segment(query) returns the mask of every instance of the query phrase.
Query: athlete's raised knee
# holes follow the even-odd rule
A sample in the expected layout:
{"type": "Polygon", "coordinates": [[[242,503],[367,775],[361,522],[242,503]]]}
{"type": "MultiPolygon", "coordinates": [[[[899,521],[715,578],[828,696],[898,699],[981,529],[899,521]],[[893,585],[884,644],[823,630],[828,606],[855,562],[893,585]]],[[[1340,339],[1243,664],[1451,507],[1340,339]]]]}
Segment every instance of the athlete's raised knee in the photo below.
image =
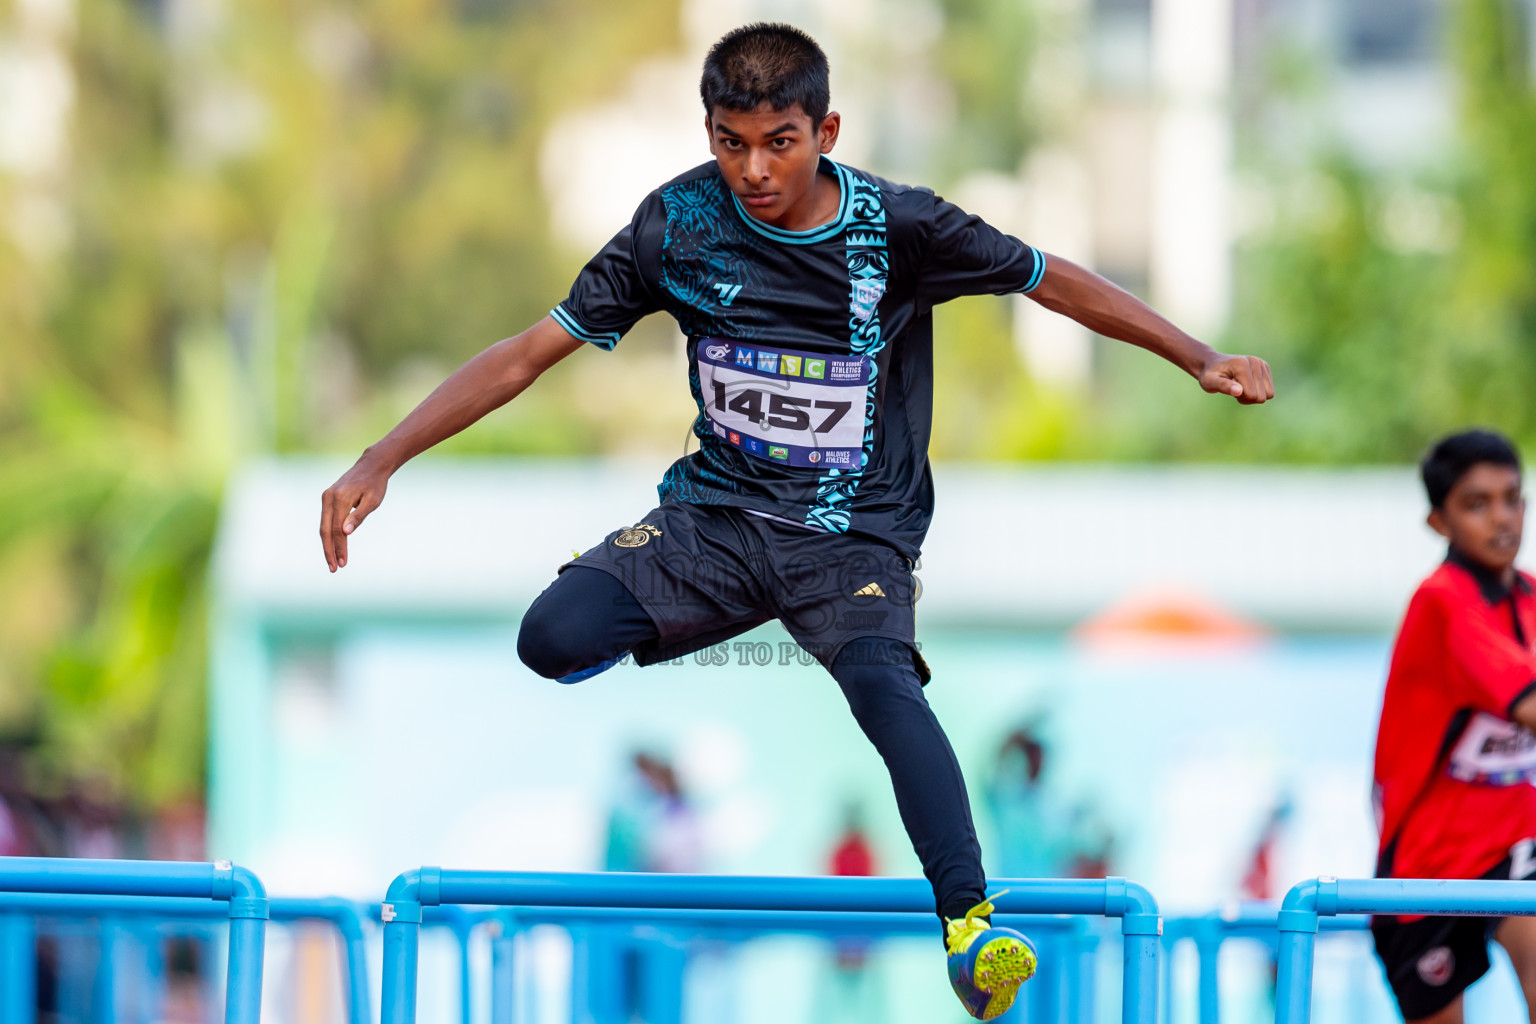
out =
{"type": "Polygon", "coordinates": [[[588,666],[580,664],[580,653],[574,649],[569,631],[558,628],[555,617],[541,611],[536,603],[523,618],[518,637],[517,650],[520,660],[529,668],[543,678],[558,679],[588,666]]]}

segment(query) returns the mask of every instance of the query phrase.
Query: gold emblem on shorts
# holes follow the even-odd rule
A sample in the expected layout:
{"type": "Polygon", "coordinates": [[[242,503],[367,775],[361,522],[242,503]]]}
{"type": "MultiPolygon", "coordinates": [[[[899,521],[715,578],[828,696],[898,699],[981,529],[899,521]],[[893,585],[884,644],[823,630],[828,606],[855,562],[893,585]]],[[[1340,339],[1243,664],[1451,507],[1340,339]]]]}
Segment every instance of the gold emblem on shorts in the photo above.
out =
{"type": "Polygon", "coordinates": [[[648,543],[654,535],[659,537],[662,531],[655,527],[648,524],[639,524],[621,531],[613,543],[617,546],[627,548],[637,548],[648,543]]]}

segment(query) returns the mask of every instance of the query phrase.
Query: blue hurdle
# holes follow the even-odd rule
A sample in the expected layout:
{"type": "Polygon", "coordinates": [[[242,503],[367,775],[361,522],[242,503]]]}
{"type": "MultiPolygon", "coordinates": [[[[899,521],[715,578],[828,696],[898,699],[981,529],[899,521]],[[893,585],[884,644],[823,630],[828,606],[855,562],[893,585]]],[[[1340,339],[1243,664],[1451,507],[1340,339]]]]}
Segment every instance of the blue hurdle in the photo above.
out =
{"type": "MultiPolygon", "coordinates": [[[[518,930],[540,925],[655,926],[692,935],[737,942],[772,934],[801,934],[827,938],[886,938],[894,936],[934,936],[936,921],[932,913],[903,913],[787,911],[657,910],[599,907],[517,907],[499,911],[481,911],[492,930],[492,1024],[513,1024],[516,994],[512,947],[518,930]]],[[[1054,940],[1049,949],[1042,944],[1041,974],[1025,991],[1030,1009],[1028,1019],[1036,1024],[1079,1022],[1093,1020],[1095,963],[1099,937],[1084,916],[998,914],[993,921],[1020,929],[1035,938],[1047,936],[1054,940]]],[[[424,923],[431,922],[431,911],[425,911],[424,923]]]]}
{"type": "MultiPolygon", "coordinates": [[[[50,917],[147,918],[157,920],[209,920],[227,916],[224,908],[209,900],[172,897],[76,895],[63,904],[58,896],[45,894],[0,892],[0,917],[21,918],[29,935],[36,929],[32,919],[50,917]]],[[[356,904],[339,898],[268,898],[269,919],[278,922],[317,921],[332,925],[342,943],[342,972],[348,1024],[371,1024],[370,1002],[364,945],[363,914],[356,904]]],[[[14,957],[0,961],[6,979],[15,982],[34,965],[29,942],[28,947],[14,949],[14,957]]],[[[0,1024],[30,1019],[31,1005],[24,1016],[8,1016],[0,1010],[0,1024]]]]}
{"type": "MultiPolygon", "coordinates": [[[[456,871],[427,867],[401,874],[391,884],[380,912],[385,925],[381,1024],[415,1024],[419,934],[423,907],[463,904],[509,907],[568,907],[747,912],[790,911],[827,913],[923,913],[933,905],[929,884],[919,879],[851,878],[786,878],[631,874],[456,871]]],[[[999,880],[991,885],[1012,890],[996,902],[1000,913],[1076,914],[1121,918],[1124,941],[1123,1021],[1127,1024],[1156,1024],[1162,923],[1155,899],[1144,887],[1117,877],[1099,880],[999,880]]]]}
{"type": "Polygon", "coordinates": [[[1305,1024],[1309,1023],[1315,941],[1320,919],[1342,914],[1411,914],[1485,916],[1536,916],[1536,882],[1487,880],[1341,879],[1325,876],[1294,885],[1285,898],[1278,916],[1278,974],[1276,1004],[1276,1024],[1305,1024]]]}
{"type": "MultiPolygon", "coordinates": [[[[1170,948],[1186,938],[1194,943],[1197,955],[1198,969],[1197,1007],[1199,1024],[1219,1024],[1219,955],[1223,944],[1230,939],[1239,938],[1262,942],[1274,949],[1277,944],[1277,926],[1281,905],[1274,903],[1252,901],[1230,905],[1210,914],[1194,917],[1168,919],[1165,926],[1165,943],[1170,948]]],[[[1352,916],[1343,918],[1327,918],[1319,921],[1319,929],[1325,931],[1361,931],[1368,928],[1368,918],[1352,916]]],[[[1173,1020],[1172,985],[1168,983],[1165,987],[1166,1010],[1165,1019],[1173,1020]]]]}
{"type": "Polygon", "coordinates": [[[0,858],[0,892],[37,894],[49,898],[54,907],[65,907],[85,896],[129,896],[203,898],[227,903],[229,937],[225,1024],[259,1024],[265,929],[270,911],[265,889],[255,874],[230,862],[200,863],[39,858],[0,858]]]}

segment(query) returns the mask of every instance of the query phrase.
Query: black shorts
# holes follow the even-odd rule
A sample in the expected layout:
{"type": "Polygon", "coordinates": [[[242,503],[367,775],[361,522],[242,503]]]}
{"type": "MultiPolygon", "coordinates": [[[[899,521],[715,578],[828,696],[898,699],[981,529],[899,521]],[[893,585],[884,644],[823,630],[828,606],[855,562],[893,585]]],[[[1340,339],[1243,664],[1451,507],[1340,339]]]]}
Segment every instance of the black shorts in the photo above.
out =
{"type": "Polygon", "coordinates": [[[688,504],[668,500],[635,523],[614,531],[601,543],[560,567],[560,572],[574,565],[597,568],[617,578],[642,606],[658,628],[659,638],[632,651],[638,665],[648,665],[677,658],[725,641],[776,617],[804,650],[829,669],[844,645],[859,637],[887,637],[907,644],[924,685],[930,674],[915,645],[915,601],[921,589],[910,561],[890,546],[862,536],[827,533],[727,506],[688,504]]]}
{"type": "MultiPolygon", "coordinates": [[[[1377,916],[1371,922],[1376,951],[1405,1020],[1412,1021],[1429,1016],[1443,1009],[1490,969],[1488,944],[1503,917],[1433,916],[1405,922],[1393,916],[1377,916]]],[[[1508,880],[1511,876],[1513,854],[1481,877],[1485,879],[1508,880]]],[[[1530,863],[1530,849],[1525,850],[1522,863],[1530,863]]]]}

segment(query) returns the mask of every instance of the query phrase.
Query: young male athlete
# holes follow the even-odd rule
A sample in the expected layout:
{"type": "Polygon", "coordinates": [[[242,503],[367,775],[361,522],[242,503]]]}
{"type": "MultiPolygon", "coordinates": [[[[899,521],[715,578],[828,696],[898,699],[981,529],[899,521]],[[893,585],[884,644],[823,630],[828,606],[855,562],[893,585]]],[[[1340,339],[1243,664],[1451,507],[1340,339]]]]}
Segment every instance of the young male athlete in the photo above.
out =
{"type": "Polygon", "coordinates": [[[1258,358],[1221,355],[1181,331],[1126,292],[1066,260],[1045,255],[924,190],[897,185],[827,159],[839,136],[840,115],[829,111],[827,59],[812,38],[787,25],[753,24],[729,33],[708,52],[701,82],[711,160],[653,191],[629,223],[586,267],[547,319],[489,348],[458,370],[324,494],[320,533],[331,571],[347,563],[347,538],[383,498],[388,478],[401,464],[517,396],[546,369],[588,343],[610,350],[643,315],[665,310],[685,333],[699,450],[673,464],[659,485],[660,506],[564,566],[522,621],[518,654],[542,676],[574,683],[630,654],[643,666],[713,645],[774,618],[833,675],[889,770],[900,814],[937,898],[954,986],[970,1013],[985,1020],[1004,1012],[1035,965],[1034,950],[1017,932],[988,927],[981,858],[959,765],[921,690],[930,675],[914,644],[914,564],[931,517],[933,490],[926,454],[931,428],[932,307],[961,295],[1022,293],[1098,332],[1151,350],[1191,374],[1204,389],[1254,405],[1274,395],[1268,367],[1258,358]]]}
{"type": "MultiPolygon", "coordinates": [[[[1378,729],[1374,777],[1380,837],[1377,877],[1523,879],[1536,872],[1536,703],[1536,599],[1532,578],[1513,567],[1521,542],[1525,509],[1520,464],[1512,444],[1497,434],[1472,430],[1442,439],[1427,455],[1420,468],[1431,508],[1427,522],[1450,543],[1446,561],[1418,588],[1409,605],[1395,645],[1378,729]]],[[[1376,948],[1405,1020],[1461,1024],[1463,991],[1489,969],[1489,937],[1507,949],[1529,1005],[1536,1007],[1536,918],[1377,917],[1372,922],[1376,948]]]]}

